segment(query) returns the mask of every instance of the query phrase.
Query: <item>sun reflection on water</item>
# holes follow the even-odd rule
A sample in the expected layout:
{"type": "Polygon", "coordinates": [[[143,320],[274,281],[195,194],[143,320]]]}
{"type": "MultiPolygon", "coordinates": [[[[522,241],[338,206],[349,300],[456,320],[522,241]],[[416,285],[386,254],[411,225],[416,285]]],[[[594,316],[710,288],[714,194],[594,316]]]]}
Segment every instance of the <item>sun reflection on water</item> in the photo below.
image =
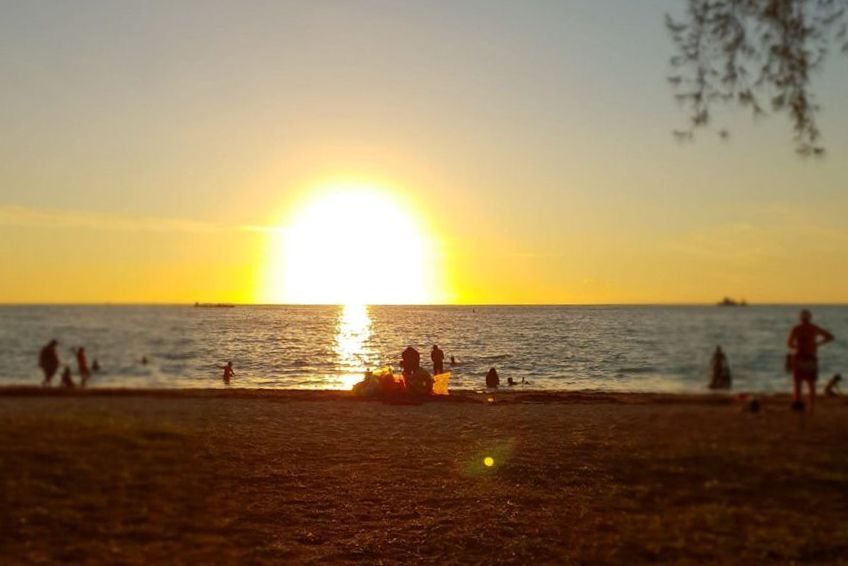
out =
{"type": "Polygon", "coordinates": [[[375,367],[376,355],[370,344],[371,332],[371,322],[367,305],[348,304],[341,307],[338,318],[335,348],[336,361],[339,377],[334,386],[340,389],[349,389],[356,383],[362,379],[364,372],[375,367]]]}

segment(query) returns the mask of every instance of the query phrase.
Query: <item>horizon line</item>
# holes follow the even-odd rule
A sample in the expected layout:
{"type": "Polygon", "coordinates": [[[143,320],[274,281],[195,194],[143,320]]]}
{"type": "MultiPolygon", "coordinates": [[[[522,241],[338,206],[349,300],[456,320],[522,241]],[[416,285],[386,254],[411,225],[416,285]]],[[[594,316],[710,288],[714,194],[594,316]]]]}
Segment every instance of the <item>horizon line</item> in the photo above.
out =
{"type": "MultiPolygon", "coordinates": [[[[215,308],[219,305],[238,307],[340,307],[349,305],[381,307],[387,306],[396,307],[576,307],[609,306],[721,306],[716,302],[681,301],[677,302],[648,302],[568,303],[465,303],[269,303],[231,302],[227,301],[213,302],[151,301],[119,301],[39,302],[0,302],[0,307],[23,306],[192,306],[199,305],[204,308],[215,308]]],[[[749,303],[735,306],[741,308],[761,306],[848,306],[848,301],[836,302],[823,301],[797,302],[780,302],[749,303]]]]}

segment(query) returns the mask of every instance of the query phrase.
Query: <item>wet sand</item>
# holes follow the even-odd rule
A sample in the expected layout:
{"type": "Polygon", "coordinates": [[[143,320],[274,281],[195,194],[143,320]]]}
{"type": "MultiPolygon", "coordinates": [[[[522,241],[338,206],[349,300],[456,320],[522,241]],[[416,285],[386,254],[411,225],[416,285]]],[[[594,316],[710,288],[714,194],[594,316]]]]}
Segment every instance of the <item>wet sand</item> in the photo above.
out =
{"type": "Polygon", "coordinates": [[[848,400],[823,400],[814,416],[791,414],[786,397],[768,397],[760,414],[747,413],[733,397],[620,394],[497,394],[491,404],[485,395],[465,394],[417,406],[355,400],[345,393],[241,390],[60,392],[23,388],[0,388],[0,557],[4,564],[51,562],[98,563],[444,563],[727,562],[740,563],[787,562],[844,563],[848,557],[848,400]]]}

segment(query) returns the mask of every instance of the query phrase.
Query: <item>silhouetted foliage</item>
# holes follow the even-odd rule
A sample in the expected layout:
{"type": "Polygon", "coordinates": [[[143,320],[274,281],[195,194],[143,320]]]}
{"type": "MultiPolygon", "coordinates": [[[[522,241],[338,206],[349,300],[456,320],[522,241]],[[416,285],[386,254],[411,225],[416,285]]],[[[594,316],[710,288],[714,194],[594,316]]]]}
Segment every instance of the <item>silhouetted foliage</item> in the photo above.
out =
{"type": "MultiPolygon", "coordinates": [[[[722,103],[734,103],[751,110],[755,117],[770,111],[788,114],[792,122],[796,149],[801,155],[820,155],[824,152],[816,120],[817,106],[810,88],[811,72],[820,66],[833,46],[848,55],[848,0],[688,0],[686,17],[679,21],[666,15],[666,23],[678,52],[670,59],[675,72],[668,78],[676,91],[675,97],[690,111],[690,128],[673,132],[679,140],[692,139],[695,130],[710,124],[712,107],[722,103]]],[[[723,137],[729,135],[725,129],[718,132],[723,137]]]]}

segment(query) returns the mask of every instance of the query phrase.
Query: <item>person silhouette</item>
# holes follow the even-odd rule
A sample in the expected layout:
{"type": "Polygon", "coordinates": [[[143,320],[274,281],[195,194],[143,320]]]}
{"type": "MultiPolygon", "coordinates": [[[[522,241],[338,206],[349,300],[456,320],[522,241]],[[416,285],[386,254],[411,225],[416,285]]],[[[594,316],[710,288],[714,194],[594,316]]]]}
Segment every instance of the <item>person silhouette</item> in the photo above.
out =
{"type": "Polygon", "coordinates": [[[233,368],[232,361],[228,361],[226,365],[218,367],[224,371],[222,376],[223,382],[227,385],[229,385],[232,377],[234,377],[234,372],[233,368]]]}
{"type": "Polygon", "coordinates": [[[94,358],[92,365],[92,372],[96,373],[97,372],[101,371],[101,367],[99,363],[98,359],[94,358]]]}
{"type": "Polygon", "coordinates": [[[430,356],[433,363],[433,375],[437,375],[443,373],[444,369],[444,362],[445,354],[438,346],[434,344],[431,351],[430,356]]]}
{"type": "Polygon", "coordinates": [[[730,369],[727,357],[720,346],[717,346],[712,356],[710,364],[711,370],[711,380],[709,386],[710,389],[730,389],[732,381],[730,369]]]}
{"type": "Polygon", "coordinates": [[[839,383],[841,382],[842,378],[841,374],[835,374],[828,382],[825,387],[824,392],[827,397],[835,397],[841,395],[841,391],[839,389],[839,383]]]}
{"type": "Polygon", "coordinates": [[[74,388],[75,384],[72,378],[70,367],[66,364],[61,375],[61,383],[62,387],[69,388],[74,388]]]}
{"type": "Polygon", "coordinates": [[[39,366],[42,370],[44,374],[44,378],[42,384],[44,386],[50,386],[53,378],[58,370],[60,364],[57,349],[58,344],[57,340],[53,339],[41,349],[39,356],[39,366]]]}
{"type": "Polygon", "coordinates": [[[489,388],[496,389],[499,387],[500,379],[495,367],[491,367],[487,373],[486,378],[486,387],[489,388]]]}
{"type": "Polygon", "coordinates": [[[802,398],[802,385],[806,382],[809,392],[810,413],[814,408],[816,383],[818,376],[818,348],[834,340],[834,335],[828,331],[812,323],[812,314],[807,308],[800,312],[800,323],[793,327],[787,339],[787,345],[791,354],[791,365],[793,373],[793,398],[792,409],[803,412],[805,408],[802,398]]]}
{"type": "Polygon", "coordinates": [[[451,356],[450,357],[450,366],[454,367],[458,365],[460,365],[459,364],[453,355],[451,356]]]}
{"type": "Polygon", "coordinates": [[[76,352],[76,356],[80,378],[80,386],[85,387],[90,376],[91,372],[88,365],[84,347],[79,347],[76,352]]]}
{"type": "Polygon", "coordinates": [[[401,359],[401,366],[404,376],[411,376],[420,366],[420,355],[418,351],[410,345],[402,352],[401,359]]]}

